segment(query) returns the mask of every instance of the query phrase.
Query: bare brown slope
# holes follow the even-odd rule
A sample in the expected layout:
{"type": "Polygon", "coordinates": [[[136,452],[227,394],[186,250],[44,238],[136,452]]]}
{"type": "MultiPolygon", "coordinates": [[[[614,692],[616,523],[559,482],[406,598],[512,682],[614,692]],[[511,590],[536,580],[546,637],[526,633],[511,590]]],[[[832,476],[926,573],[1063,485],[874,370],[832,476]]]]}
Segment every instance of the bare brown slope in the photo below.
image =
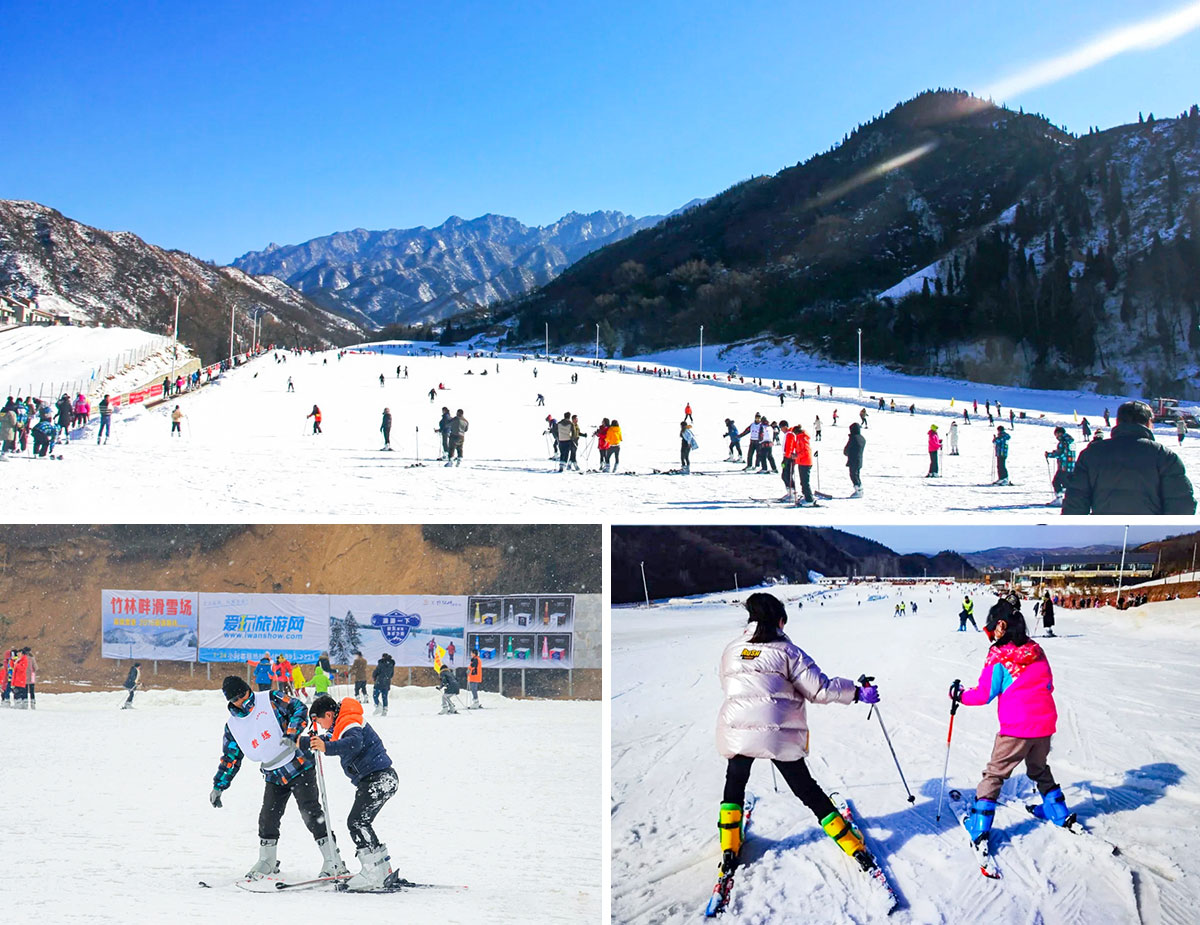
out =
{"type": "MultiPolygon", "coordinates": [[[[0,529],[0,647],[32,645],[39,665],[38,688],[48,692],[119,685],[129,667],[100,657],[100,601],[103,588],[304,593],[399,593],[464,594],[500,590],[509,571],[505,564],[513,547],[501,542],[448,549],[436,538],[426,538],[420,525],[254,525],[177,527],[119,526],[17,526],[0,529]]],[[[580,531],[574,543],[560,545],[562,557],[584,562],[579,574],[591,573],[590,559],[599,557],[599,533],[596,527],[554,528],[580,531]]],[[[199,666],[193,678],[187,664],[160,663],[157,677],[145,672],[149,686],[211,687],[199,666]]],[[[483,539],[499,540],[489,532],[483,539]]]]}

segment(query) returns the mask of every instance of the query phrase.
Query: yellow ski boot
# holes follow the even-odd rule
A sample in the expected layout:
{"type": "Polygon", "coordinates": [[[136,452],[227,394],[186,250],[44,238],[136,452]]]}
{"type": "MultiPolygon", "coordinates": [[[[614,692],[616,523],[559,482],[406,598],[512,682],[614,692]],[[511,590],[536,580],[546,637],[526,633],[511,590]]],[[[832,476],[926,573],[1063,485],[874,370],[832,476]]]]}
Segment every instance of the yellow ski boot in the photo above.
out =
{"type": "Polygon", "coordinates": [[[857,861],[864,870],[870,870],[874,865],[874,859],[866,848],[860,833],[844,818],[837,812],[833,812],[821,820],[822,828],[845,853],[857,861]]]}
{"type": "Polygon", "coordinates": [[[722,860],[721,869],[727,872],[732,870],[736,865],[742,844],[743,828],[743,809],[741,805],[734,803],[722,803],[720,807],[719,822],[720,843],[722,860]]]}

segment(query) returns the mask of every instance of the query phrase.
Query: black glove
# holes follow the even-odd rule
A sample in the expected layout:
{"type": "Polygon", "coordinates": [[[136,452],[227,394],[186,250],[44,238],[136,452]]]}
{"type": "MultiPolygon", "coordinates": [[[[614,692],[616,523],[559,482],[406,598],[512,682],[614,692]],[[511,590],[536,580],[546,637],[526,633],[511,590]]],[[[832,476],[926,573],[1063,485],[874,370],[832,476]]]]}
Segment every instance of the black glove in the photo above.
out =
{"type": "MultiPolygon", "coordinates": [[[[303,735],[299,737],[298,744],[299,749],[303,751],[310,751],[311,739],[309,736],[303,735]]],[[[287,742],[287,739],[283,740],[287,742]]]]}
{"type": "Polygon", "coordinates": [[[221,796],[222,792],[221,790],[214,788],[210,794],[210,803],[215,808],[222,808],[221,796]]]}
{"type": "Polygon", "coordinates": [[[949,687],[949,696],[952,701],[956,703],[961,703],[962,695],[964,690],[960,680],[956,678],[949,687]]]}

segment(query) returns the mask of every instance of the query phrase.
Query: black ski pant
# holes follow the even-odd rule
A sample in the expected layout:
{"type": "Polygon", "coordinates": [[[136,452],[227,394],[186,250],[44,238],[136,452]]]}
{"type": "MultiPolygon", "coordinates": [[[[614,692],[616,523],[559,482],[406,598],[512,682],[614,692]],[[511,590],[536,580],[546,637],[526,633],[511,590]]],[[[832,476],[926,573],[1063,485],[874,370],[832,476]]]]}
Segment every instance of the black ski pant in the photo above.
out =
{"type": "Polygon", "coordinates": [[[773,457],[773,449],[772,444],[768,442],[759,444],[758,457],[761,471],[766,472],[769,464],[771,473],[778,473],[777,465],[773,457]]]}
{"type": "Polygon", "coordinates": [[[571,440],[563,440],[559,439],[558,443],[560,467],[565,467],[570,462],[571,440]]]}
{"type": "Polygon", "coordinates": [[[357,698],[360,694],[365,698],[367,694],[367,687],[365,679],[360,681],[356,680],[354,683],[354,696],[357,698]]]}
{"type": "Polygon", "coordinates": [[[386,427],[382,431],[384,438],[384,446],[390,446],[390,427],[386,427]]]}
{"type": "Polygon", "coordinates": [[[1059,468],[1055,473],[1052,480],[1052,486],[1057,494],[1065,493],[1065,488],[1069,478],[1069,473],[1066,473],[1063,469],[1059,468]]]}
{"type": "Polygon", "coordinates": [[[750,470],[754,465],[758,444],[754,442],[750,442],[747,448],[745,469],[750,470]]]}
{"type": "Polygon", "coordinates": [[[303,822],[316,840],[327,837],[326,822],[322,809],[314,764],[286,784],[281,785],[266,781],[258,826],[260,839],[278,839],[280,835],[280,821],[289,799],[294,794],[303,822]]]}
{"type": "Polygon", "coordinates": [[[131,704],[134,697],[135,688],[129,688],[127,700],[124,702],[127,704],[131,704]]]}
{"type": "Polygon", "coordinates": [[[929,450],[930,462],[930,466],[927,476],[936,476],[939,474],[938,453],[936,450],[929,450]]]}
{"type": "MultiPolygon", "coordinates": [[[[771,760],[791,790],[813,813],[819,822],[838,810],[811,776],[804,759],[792,761],[771,760]]],[[[723,798],[723,802],[744,805],[746,787],[755,758],[739,755],[728,760],[723,798]]]]}
{"type": "Polygon", "coordinates": [[[795,464],[793,459],[784,457],[783,465],[781,478],[786,488],[790,491],[795,490],[794,469],[795,464]]]}
{"type": "Polygon", "coordinates": [[[685,441],[681,442],[680,455],[682,468],[690,468],[690,454],[691,446],[685,441]]]}
{"type": "Polygon", "coordinates": [[[798,468],[800,474],[801,488],[802,494],[805,501],[810,502],[814,500],[810,482],[810,477],[812,466],[799,465],[798,468]]]}
{"type": "Polygon", "coordinates": [[[390,767],[367,775],[359,781],[354,800],[347,821],[347,826],[352,840],[357,850],[378,848],[380,843],[376,834],[372,827],[372,823],[385,803],[398,791],[398,778],[395,770],[390,767]]]}
{"type": "Polygon", "coordinates": [[[852,483],[856,489],[861,489],[861,465],[849,465],[849,473],[852,483]]]}

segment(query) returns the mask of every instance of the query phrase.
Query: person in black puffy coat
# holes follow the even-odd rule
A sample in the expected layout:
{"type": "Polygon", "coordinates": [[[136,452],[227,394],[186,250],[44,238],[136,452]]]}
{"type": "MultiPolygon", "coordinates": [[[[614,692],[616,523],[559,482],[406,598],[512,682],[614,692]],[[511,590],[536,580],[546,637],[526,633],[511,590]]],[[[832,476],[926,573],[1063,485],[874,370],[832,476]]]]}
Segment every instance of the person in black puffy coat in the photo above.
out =
{"type": "Polygon", "coordinates": [[[375,706],[375,715],[387,716],[388,706],[388,697],[395,669],[395,663],[391,655],[385,652],[381,655],[377,664],[372,673],[373,685],[373,702],[375,706]]]}
{"type": "Polygon", "coordinates": [[[1091,443],[1080,452],[1072,475],[1068,480],[1062,510],[1063,515],[1132,515],[1195,514],[1196,500],[1182,460],[1176,453],[1156,442],[1150,427],[1153,412],[1144,402],[1130,401],[1118,407],[1117,422],[1108,439],[1091,443]]]}
{"type": "Polygon", "coordinates": [[[452,669],[448,666],[443,666],[440,671],[438,689],[442,690],[442,707],[440,714],[452,714],[457,712],[452,698],[459,693],[460,689],[452,669]]]}

